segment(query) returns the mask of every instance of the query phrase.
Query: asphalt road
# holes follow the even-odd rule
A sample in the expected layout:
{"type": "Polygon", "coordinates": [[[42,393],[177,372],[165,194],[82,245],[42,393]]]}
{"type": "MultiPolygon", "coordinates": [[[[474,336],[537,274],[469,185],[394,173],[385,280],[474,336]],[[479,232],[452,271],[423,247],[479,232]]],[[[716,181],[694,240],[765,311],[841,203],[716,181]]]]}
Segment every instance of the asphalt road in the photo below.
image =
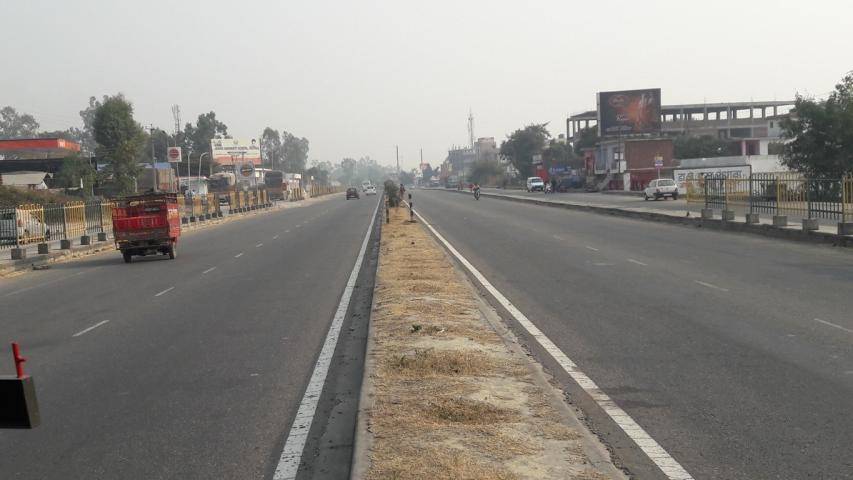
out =
{"type": "MultiPolygon", "coordinates": [[[[762,238],[529,205],[485,197],[480,200],[450,192],[414,190],[414,204],[423,216],[614,400],[697,479],[853,479],[853,285],[853,258],[848,251],[762,238]]],[[[645,472],[630,444],[613,445],[617,455],[635,472],[645,472]]],[[[605,433],[612,429],[603,418],[592,418],[593,427],[605,433]]],[[[549,366],[542,351],[533,353],[549,366]]]]}
{"type": "MultiPolygon", "coordinates": [[[[153,256],[125,265],[117,252],[102,254],[0,282],[0,340],[4,346],[13,340],[20,342],[30,360],[26,366],[36,382],[43,424],[35,430],[0,430],[0,477],[7,479],[220,479],[270,478],[361,245],[376,204],[376,197],[345,201],[342,195],[306,205],[247,218],[183,235],[175,261],[153,256]]],[[[346,385],[345,397],[357,398],[362,363],[350,360],[362,351],[364,336],[346,334],[366,328],[363,314],[357,326],[347,319],[339,348],[349,357],[345,365],[334,362],[327,386],[341,376],[359,379],[346,385]]],[[[329,425],[355,411],[334,410],[335,419],[321,418],[313,424],[304,471],[317,472],[310,464],[314,455],[324,455],[315,438],[332,438],[342,450],[344,468],[332,469],[336,475],[300,475],[315,478],[347,478],[350,442],[345,432],[328,432],[329,425]]],[[[325,398],[317,411],[329,415],[340,400],[325,398]]],[[[1,355],[0,373],[12,374],[11,358],[1,355]]],[[[372,273],[359,277],[373,282],[372,273]]]]}

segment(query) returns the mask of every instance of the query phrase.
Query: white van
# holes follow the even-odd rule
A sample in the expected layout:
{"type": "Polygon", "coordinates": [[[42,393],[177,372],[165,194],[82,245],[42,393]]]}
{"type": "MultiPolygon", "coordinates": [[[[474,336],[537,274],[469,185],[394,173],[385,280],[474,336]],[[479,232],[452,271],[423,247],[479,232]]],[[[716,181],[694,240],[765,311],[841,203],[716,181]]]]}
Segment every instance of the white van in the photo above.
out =
{"type": "Polygon", "coordinates": [[[526,183],[526,189],[528,192],[537,191],[545,191],[545,185],[541,177],[535,176],[533,177],[528,177],[526,183]]]}

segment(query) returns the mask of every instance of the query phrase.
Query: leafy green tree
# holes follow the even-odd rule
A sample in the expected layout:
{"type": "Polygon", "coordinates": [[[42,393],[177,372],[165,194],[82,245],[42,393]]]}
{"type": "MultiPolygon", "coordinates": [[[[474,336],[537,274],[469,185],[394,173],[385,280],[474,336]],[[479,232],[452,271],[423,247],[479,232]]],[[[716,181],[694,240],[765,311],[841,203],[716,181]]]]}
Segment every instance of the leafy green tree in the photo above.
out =
{"type": "Polygon", "coordinates": [[[281,167],[282,163],[282,147],[281,138],[278,131],[270,127],[266,127],[262,134],[260,142],[261,153],[264,160],[264,164],[269,166],[271,168],[277,169],[281,167]]]}
{"type": "MultiPolygon", "coordinates": [[[[95,113],[102,103],[95,96],[90,96],[87,107],[78,112],[82,121],[83,127],[78,137],[81,148],[84,155],[94,155],[97,145],[94,136],[94,125],[95,113]]],[[[105,95],[102,101],[106,101],[109,97],[105,95]]]]}
{"type": "Polygon", "coordinates": [[[543,124],[533,124],[518,130],[507,136],[507,139],[502,142],[500,148],[500,153],[501,157],[509,161],[522,177],[528,177],[532,172],[532,168],[533,156],[541,153],[546,145],[550,135],[546,127],[547,123],[543,124]]]}
{"type": "Polygon", "coordinates": [[[594,147],[599,142],[598,129],[596,126],[581,129],[579,132],[579,138],[573,144],[575,155],[581,155],[583,149],[594,147]]]}
{"type": "Polygon", "coordinates": [[[351,185],[355,179],[356,171],[356,167],[357,163],[355,159],[351,158],[345,158],[341,160],[340,168],[341,166],[337,179],[346,185],[351,185]]]}
{"type": "Polygon", "coordinates": [[[793,114],[781,122],[784,138],[789,140],[783,148],[782,162],[790,168],[812,177],[837,177],[847,174],[853,174],[853,72],[844,77],[827,99],[821,101],[797,95],[793,114]]]}
{"type": "Polygon", "coordinates": [[[684,135],[679,135],[673,139],[674,154],[675,158],[681,159],[694,158],[707,158],[725,156],[738,155],[740,151],[736,143],[708,135],[696,137],[684,135]]]}
{"type": "Polygon", "coordinates": [[[301,139],[286,131],[282,131],[281,135],[283,163],[284,171],[290,173],[299,173],[305,170],[309,149],[309,140],[303,137],[301,139]]]}
{"type": "Polygon", "coordinates": [[[492,161],[481,160],[475,163],[472,167],[467,179],[473,183],[482,184],[486,184],[492,181],[497,184],[498,177],[504,172],[500,164],[492,161]]]}
{"type": "Polygon", "coordinates": [[[564,142],[559,142],[552,139],[542,153],[543,163],[546,169],[550,169],[551,167],[562,166],[573,168],[580,168],[582,165],[582,160],[576,155],[572,146],[564,142]]]}
{"type": "MultiPolygon", "coordinates": [[[[196,162],[201,155],[206,152],[210,152],[210,141],[215,138],[229,138],[227,125],[217,119],[215,112],[211,111],[210,112],[198,115],[195,125],[188,123],[185,125],[182,137],[178,143],[190,158],[191,162],[196,162]]],[[[208,153],[203,159],[201,170],[211,172],[215,164],[208,153]]],[[[195,163],[192,168],[198,168],[195,163]]]]}
{"type": "Polygon", "coordinates": [[[7,106],[0,109],[0,139],[29,138],[36,137],[40,126],[32,115],[24,113],[19,114],[12,106],[7,106]]]}
{"type": "Polygon", "coordinates": [[[92,191],[96,176],[96,172],[87,159],[75,154],[65,158],[60,169],[55,176],[55,186],[63,188],[80,188],[82,183],[82,189],[84,194],[92,191]]]}
{"type": "Polygon", "coordinates": [[[133,118],[133,106],[122,94],[118,95],[106,98],[96,110],[93,122],[94,137],[98,145],[97,153],[105,159],[107,163],[106,173],[111,177],[120,193],[129,193],[134,191],[139,170],[137,163],[140,158],[145,141],[145,136],[141,126],[133,118]]]}

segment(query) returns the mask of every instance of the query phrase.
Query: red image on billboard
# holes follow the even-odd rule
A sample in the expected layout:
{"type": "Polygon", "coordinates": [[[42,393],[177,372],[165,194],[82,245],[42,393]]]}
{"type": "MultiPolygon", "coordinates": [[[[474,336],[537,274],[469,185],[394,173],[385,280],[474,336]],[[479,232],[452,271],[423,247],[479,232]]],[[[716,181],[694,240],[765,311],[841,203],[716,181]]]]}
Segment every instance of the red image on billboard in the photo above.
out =
{"type": "Polygon", "coordinates": [[[661,131],[661,89],[655,89],[637,90],[605,92],[598,92],[598,123],[600,135],[605,136],[656,133],[661,131]]]}

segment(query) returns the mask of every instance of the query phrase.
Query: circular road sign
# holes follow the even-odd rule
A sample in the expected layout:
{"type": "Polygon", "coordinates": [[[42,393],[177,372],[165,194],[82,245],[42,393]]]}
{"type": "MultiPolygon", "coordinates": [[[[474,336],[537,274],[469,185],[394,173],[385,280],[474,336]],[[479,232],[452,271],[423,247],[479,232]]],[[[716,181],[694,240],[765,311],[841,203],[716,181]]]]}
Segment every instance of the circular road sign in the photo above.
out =
{"type": "Polygon", "coordinates": [[[170,160],[178,160],[180,157],[180,150],[176,148],[169,148],[168,155],[170,160]]]}
{"type": "Polygon", "coordinates": [[[254,170],[254,165],[250,163],[245,163],[240,167],[240,171],[241,175],[245,177],[249,177],[253,174],[254,170]]]}

